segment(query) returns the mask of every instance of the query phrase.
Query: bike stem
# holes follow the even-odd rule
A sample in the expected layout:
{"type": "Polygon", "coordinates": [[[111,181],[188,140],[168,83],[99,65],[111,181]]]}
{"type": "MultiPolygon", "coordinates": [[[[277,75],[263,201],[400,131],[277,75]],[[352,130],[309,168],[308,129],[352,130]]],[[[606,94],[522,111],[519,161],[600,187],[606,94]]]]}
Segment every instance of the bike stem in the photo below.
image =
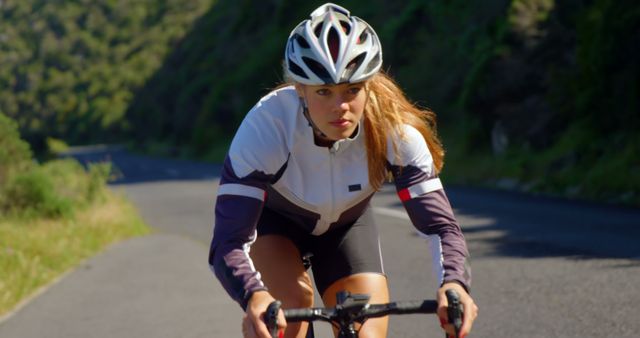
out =
{"type": "Polygon", "coordinates": [[[353,316],[361,311],[368,303],[370,296],[363,294],[352,294],[347,291],[341,291],[336,294],[336,311],[344,314],[345,321],[338,323],[340,327],[338,338],[354,338],[358,337],[353,320],[353,316]]]}

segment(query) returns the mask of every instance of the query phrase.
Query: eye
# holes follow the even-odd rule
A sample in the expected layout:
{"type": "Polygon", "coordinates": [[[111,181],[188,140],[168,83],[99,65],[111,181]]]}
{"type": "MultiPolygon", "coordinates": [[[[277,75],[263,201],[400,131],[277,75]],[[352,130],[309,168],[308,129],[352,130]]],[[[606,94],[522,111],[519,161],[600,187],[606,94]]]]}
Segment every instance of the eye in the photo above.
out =
{"type": "Polygon", "coordinates": [[[350,87],[348,90],[349,94],[353,95],[357,95],[362,89],[362,87],[350,87]]]}
{"type": "Polygon", "coordinates": [[[316,93],[321,96],[326,96],[331,94],[330,90],[325,88],[321,88],[321,89],[316,90],[316,93]]]}

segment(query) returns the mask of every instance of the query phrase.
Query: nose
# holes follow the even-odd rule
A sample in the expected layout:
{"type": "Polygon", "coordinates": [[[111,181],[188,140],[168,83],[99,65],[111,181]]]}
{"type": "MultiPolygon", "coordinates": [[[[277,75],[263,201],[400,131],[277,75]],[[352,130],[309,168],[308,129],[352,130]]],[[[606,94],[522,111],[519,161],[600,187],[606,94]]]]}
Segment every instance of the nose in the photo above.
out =
{"type": "Polygon", "coordinates": [[[350,108],[349,103],[350,102],[343,98],[338,98],[336,101],[334,108],[340,112],[344,112],[349,110],[350,108]]]}

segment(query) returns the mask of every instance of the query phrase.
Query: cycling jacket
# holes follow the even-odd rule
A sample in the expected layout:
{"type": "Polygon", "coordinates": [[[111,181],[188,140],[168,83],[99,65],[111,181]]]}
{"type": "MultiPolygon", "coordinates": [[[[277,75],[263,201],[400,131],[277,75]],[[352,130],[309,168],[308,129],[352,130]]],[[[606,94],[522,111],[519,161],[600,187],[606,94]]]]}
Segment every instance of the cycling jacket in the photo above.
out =
{"type": "MultiPolygon", "coordinates": [[[[337,141],[330,148],[318,146],[314,143],[313,130],[303,113],[295,87],[289,86],[272,92],[260,100],[249,112],[236,133],[225,161],[217,196],[214,232],[209,258],[210,266],[226,290],[244,308],[252,292],[266,289],[248,254],[250,246],[256,238],[256,225],[264,206],[288,216],[311,234],[318,235],[354,221],[363,213],[375,191],[369,182],[364,132],[364,128],[358,127],[356,133],[349,138],[337,141]]],[[[398,195],[415,227],[429,239],[434,266],[440,281],[458,281],[468,288],[470,279],[465,262],[467,251],[465,241],[434,168],[432,157],[422,135],[413,127],[405,125],[402,133],[393,133],[388,141],[388,167],[393,175],[398,195]],[[399,154],[394,153],[391,137],[395,138],[399,154]]]]}

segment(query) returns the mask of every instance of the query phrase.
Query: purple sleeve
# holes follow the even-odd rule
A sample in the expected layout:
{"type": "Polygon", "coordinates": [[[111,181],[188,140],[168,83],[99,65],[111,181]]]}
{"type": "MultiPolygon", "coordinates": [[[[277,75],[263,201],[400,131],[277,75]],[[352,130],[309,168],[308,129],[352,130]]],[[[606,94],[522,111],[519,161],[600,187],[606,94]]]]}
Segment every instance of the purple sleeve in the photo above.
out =
{"type": "Polygon", "coordinates": [[[452,281],[460,282],[468,290],[471,283],[470,269],[466,263],[468,253],[465,240],[460,227],[455,219],[444,190],[441,189],[403,202],[412,222],[421,233],[428,236],[433,254],[434,269],[442,283],[452,281]]]}
{"type": "Polygon", "coordinates": [[[427,237],[432,252],[433,266],[438,278],[441,283],[453,281],[460,282],[468,291],[471,283],[470,269],[466,262],[468,255],[466,243],[461,229],[456,220],[449,202],[438,177],[431,176],[415,167],[409,166],[402,167],[396,166],[391,166],[391,170],[394,175],[397,192],[412,222],[418,231],[427,237]]]}
{"type": "Polygon", "coordinates": [[[256,226],[263,207],[265,186],[271,177],[260,172],[255,172],[248,176],[241,179],[234,174],[228,157],[225,162],[216,203],[214,232],[209,255],[209,265],[229,295],[245,309],[249,298],[254,291],[267,289],[261,280],[259,272],[255,270],[249,254],[249,248],[256,237],[256,226]]]}

